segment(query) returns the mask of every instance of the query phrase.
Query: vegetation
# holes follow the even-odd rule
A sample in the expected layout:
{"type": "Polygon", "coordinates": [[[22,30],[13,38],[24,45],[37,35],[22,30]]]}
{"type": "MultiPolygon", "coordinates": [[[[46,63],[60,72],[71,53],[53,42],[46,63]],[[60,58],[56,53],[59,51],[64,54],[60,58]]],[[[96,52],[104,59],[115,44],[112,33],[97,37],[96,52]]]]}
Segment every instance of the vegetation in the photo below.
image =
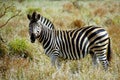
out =
{"type": "Polygon", "coordinates": [[[32,53],[32,48],[30,47],[31,45],[24,39],[16,39],[10,42],[9,43],[8,45],[10,50],[9,54],[11,55],[15,55],[20,56],[24,58],[28,58],[26,57],[32,58],[32,54],[31,51],[32,53]]]}
{"type": "Polygon", "coordinates": [[[120,38],[120,33],[119,35],[120,29],[120,1],[117,0],[113,1],[79,1],[75,0],[65,1],[51,1],[35,0],[37,1],[31,0],[26,1],[22,0],[17,0],[19,1],[11,1],[3,2],[5,1],[0,1],[0,50],[0,80],[119,80],[120,78],[120,43],[119,44],[120,38]],[[111,38],[112,42],[112,48],[113,52],[112,56],[112,60],[110,64],[109,70],[105,72],[102,67],[98,67],[94,68],[92,65],[92,61],[90,55],[87,56],[83,59],[75,61],[67,61],[67,63],[66,64],[62,64],[62,68],[58,71],[52,66],[51,65],[50,60],[44,53],[44,51],[40,43],[37,42],[33,44],[31,43],[30,42],[28,31],[28,24],[29,22],[26,16],[29,13],[33,13],[31,12],[36,11],[50,20],[54,23],[56,29],[66,30],[89,25],[97,25],[105,28],[108,32],[111,38]]]}

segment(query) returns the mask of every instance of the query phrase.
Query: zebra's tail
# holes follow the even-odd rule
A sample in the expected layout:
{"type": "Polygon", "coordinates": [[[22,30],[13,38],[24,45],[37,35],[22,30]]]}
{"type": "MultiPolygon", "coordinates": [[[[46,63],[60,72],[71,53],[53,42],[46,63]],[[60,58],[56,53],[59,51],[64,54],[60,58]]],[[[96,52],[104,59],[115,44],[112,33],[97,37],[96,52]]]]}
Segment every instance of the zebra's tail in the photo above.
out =
{"type": "Polygon", "coordinates": [[[108,51],[107,58],[110,63],[112,56],[112,54],[111,56],[112,52],[110,39],[109,37],[108,49],[108,51]]]}

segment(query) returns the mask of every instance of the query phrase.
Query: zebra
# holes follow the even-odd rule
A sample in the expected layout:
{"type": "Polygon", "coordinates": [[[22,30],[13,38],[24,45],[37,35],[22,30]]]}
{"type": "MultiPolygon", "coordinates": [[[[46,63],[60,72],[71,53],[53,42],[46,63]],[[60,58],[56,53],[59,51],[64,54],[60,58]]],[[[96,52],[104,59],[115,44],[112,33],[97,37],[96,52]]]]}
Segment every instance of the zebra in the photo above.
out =
{"type": "Polygon", "coordinates": [[[69,30],[61,30],[51,29],[46,27],[39,21],[40,19],[40,14],[38,14],[35,12],[34,11],[32,15],[28,14],[27,15],[28,18],[30,22],[29,25],[29,33],[31,42],[34,43],[36,39],[41,43],[44,49],[45,53],[48,57],[50,57],[52,65],[58,68],[59,69],[61,65],[61,63],[60,65],[61,60],[78,60],[85,57],[88,54],[90,54],[92,58],[93,64],[96,65],[97,65],[98,61],[96,60],[99,59],[104,69],[107,70],[109,65],[109,63],[111,59],[111,47],[110,38],[106,30],[101,27],[93,26],[86,26],[86,27],[69,30]]]}

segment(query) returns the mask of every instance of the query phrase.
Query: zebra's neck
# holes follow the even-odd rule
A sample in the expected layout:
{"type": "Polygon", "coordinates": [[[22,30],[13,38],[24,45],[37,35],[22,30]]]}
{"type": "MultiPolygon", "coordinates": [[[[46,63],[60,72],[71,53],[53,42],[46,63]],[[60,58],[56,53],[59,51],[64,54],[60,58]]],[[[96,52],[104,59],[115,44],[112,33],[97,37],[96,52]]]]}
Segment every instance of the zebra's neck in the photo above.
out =
{"type": "Polygon", "coordinates": [[[50,40],[53,35],[52,35],[54,31],[48,28],[44,27],[42,27],[42,30],[39,37],[39,42],[43,44],[44,47],[45,42],[46,44],[48,40],[50,40]]]}

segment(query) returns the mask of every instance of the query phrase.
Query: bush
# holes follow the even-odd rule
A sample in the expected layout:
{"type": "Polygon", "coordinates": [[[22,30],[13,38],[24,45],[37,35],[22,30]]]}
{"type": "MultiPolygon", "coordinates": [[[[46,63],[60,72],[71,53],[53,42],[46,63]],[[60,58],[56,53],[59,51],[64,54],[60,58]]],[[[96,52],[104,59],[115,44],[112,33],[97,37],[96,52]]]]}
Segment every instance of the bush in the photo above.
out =
{"type": "Polygon", "coordinates": [[[9,46],[10,51],[10,55],[14,55],[19,56],[24,58],[28,58],[32,59],[33,55],[32,57],[32,46],[31,48],[30,43],[26,42],[28,41],[24,39],[20,39],[18,38],[14,40],[9,42],[8,46],[9,46]]]}

